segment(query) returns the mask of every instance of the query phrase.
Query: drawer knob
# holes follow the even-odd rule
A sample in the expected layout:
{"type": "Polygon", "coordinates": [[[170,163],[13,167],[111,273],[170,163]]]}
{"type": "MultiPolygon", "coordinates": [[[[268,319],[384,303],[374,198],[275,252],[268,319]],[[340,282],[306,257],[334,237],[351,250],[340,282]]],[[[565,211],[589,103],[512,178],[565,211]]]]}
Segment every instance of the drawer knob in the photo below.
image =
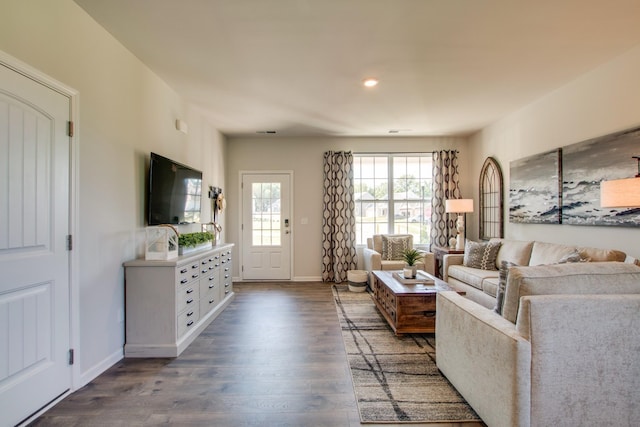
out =
{"type": "Polygon", "coordinates": [[[195,269],[199,267],[199,265],[197,264],[195,264],[190,268],[195,269]]]}
{"type": "Polygon", "coordinates": [[[212,276],[210,278],[209,276],[209,281],[212,281],[216,279],[214,278],[216,277],[212,276]]]}
{"type": "Polygon", "coordinates": [[[228,289],[226,292],[225,290],[225,295],[229,293],[230,292],[228,289]]]}
{"type": "Polygon", "coordinates": [[[195,312],[191,311],[187,313],[187,317],[189,317],[193,315],[194,313],[195,312]]]}
{"type": "Polygon", "coordinates": [[[209,299],[209,304],[211,304],[215,302],[214,298],[213,300],[212,298],[210,301],[209,299]]]}
{"type": "Polygon", "coordinates": [[[193,293],[194,289],[193,291],[193,288],[189,288],[186,292],[188,294],[193,293]]]}
{"type": "Polygon", "coordinates": [[[209,287],[209,289],[211,289],[215,287],[215,285],[214,284],[210,284],[209,287]]]}
{"type": "Polygon", "coordinates": [[[195,321],[191,320],[187,323],[187,327],[189,327],[193,325],[195,323],[193,322],[195,321]]]}
{"type": "Polygon", "coordinates": [[[189,304],[193,303],[194,300],[191,298],[187,300],[186,303],[189,304]]]}
{"type": "Polygon", "coordinates": [[[182,284],[188,283],[186,282],[189,280],[186,279],[184,279],[179,282],[182,284]]]}
{"type": "Polygon", "coordinates": [[[199,274],[196,274],[192,275],[192,278],[196,278],[199,277],[199,274]]]}
{"type": "Polygon", "coordinates": [[[181,272],[179,273],[183,274],[187,272],[188,270],[185,268],[179,271],[181,272]]]}

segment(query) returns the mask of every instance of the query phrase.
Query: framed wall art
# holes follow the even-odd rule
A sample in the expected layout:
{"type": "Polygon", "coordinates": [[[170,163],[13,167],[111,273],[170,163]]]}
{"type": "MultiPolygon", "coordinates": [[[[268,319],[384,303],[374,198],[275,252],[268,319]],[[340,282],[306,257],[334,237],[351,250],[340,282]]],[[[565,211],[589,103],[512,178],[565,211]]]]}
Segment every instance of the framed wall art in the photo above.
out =
{"type": "Polygon", "coordinates": [[[562,167],[561,148],[510,162],[509,221],[513,223],[524,223],[557,224],[561,223],[561,214],[562,198],[561,185],[562,167]]]}
{"type": "Polygon", "coordinates": [[[562,190],[562,224],[578,225],[640,226],[640,208],[600,208],[600,182],[604,180],[631,178],[638,172],[637,168],[638,162],[632,157],[640,155],[640,127],[639,127],[576,143],[562,148],[562,171],[563,175],[562,190]]]}

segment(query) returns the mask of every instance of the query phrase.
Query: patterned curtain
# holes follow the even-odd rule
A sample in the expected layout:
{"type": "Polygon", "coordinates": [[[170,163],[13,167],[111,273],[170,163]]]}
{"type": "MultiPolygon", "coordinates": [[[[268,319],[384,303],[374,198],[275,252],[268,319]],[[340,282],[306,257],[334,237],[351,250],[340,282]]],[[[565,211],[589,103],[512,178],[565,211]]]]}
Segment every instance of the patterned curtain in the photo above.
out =
{"type": "Polygon", "coordinates": [[[432,184],[433,182],[431,241],[431,246],[438,246],[449,247],[449,238],[457,236],[455,224],[457,218],[457,214],[445,214],[445,200],[460,198],[459,177],[457,151],[453,150],[433,151],[433,167],[432,184]]]}
{"type": "Polygon", "coordinates": [[[357,269],[356,241],[355,210],[353,180],[353,156],[351,152],[337,152],[329,151],[324,153],[324,196],[323,201],[324,207],[323,218],[322,281],[332,281],[339,283],[347,280],[347,271],[357,269]]]}

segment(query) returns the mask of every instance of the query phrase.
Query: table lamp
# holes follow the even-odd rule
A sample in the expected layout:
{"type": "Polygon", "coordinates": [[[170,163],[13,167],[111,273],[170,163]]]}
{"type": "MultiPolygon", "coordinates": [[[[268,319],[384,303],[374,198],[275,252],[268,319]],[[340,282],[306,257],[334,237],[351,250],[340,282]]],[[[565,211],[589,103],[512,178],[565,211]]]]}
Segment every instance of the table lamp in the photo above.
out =
{"type": "Polygon", "coordinates": [[[640,207],[640,156],[633,156],[633,158],[638,160],[638,172],[634,178],[630,178],[604,181],[600,182],[601,198],[601,207],[614,208],[618,208],[625,207],[629,208],[640,207]]]}
{"type": "Polygon", "coordinates": [[[455,250],[464,250],[465,243],[464,228],[464,214],[468,212],[473,212],[473,199],[449,199],[445,201],[445,213],[457,213],[458,215],[456,225],[457,233],[455,250]]]}

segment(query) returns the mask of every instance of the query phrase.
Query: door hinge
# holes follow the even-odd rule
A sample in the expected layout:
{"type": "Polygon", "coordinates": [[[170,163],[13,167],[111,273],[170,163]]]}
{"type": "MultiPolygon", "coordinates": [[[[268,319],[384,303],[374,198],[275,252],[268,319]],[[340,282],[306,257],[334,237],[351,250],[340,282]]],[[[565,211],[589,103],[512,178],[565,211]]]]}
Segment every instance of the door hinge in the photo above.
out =
{"type": "Polygon", "coordinates": [[[70,251],[73,249],[72,235],[67,235],[66,240],[66,242],[67,250],[70,251]]]}
{"type": "Polygon", "coordinates": [[[74,363],[74,349],[69,349],[69,354],[68,363],[69,365],[73,365],[74,363]]]}
{"type": "Polygon", "coordinates": [[[68,124],[68,135],[69,137],[73,137],[74,135],[74,123],[73,121],[69,121],[68,124]]]}

